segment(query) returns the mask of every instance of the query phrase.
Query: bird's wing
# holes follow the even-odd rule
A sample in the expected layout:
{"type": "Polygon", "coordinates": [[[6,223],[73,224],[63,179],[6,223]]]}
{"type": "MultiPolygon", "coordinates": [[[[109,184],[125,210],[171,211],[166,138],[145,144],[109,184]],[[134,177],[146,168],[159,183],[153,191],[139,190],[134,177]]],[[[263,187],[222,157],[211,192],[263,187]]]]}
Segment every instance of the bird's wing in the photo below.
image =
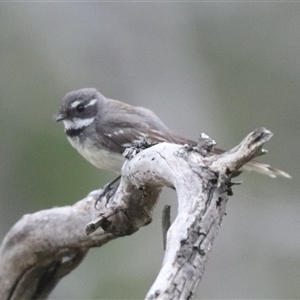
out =
{"type": "Polygon", "coordinates": [[[169,137],[160,133],[159,131],[148,128],[141,128],[119,127],[118,129],[114,128],[113,130],[107,130],[103,133],[101,138],[103,143],[114,152],[123,153],[126,148],[131,147],[135,143],[143,139],[148,139],[154,142],[174,142],[170,136],[169,137]]]}

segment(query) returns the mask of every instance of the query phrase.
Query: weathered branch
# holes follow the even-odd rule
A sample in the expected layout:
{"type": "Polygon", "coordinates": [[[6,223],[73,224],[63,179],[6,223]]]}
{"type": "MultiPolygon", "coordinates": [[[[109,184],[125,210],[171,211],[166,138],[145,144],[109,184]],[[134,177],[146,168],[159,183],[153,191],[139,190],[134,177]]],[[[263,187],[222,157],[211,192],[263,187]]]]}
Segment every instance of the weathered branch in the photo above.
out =
{"type": "Polygon", "coordinates": [[[71,206],[43,210],[29,215],[25,215],[13,226],[4,239],[0,248],[0,291],[1,299],[46,299],[49,294],[59,281],[63,277],[69,273],[79,265],[90,247],[98,247],[115,237],[100,230],[91,236],[86,236],[85,231],[85,227],[88,222],[95,217],[94,206],[94,202],[99,192],[92,192],[84,199],[71,206]]]}
{"type": "Polygon", "coordinates": [[[139,153],[125,163],[122,170],[122,176],[119,188],[100,200],[98,212],[94,210],[94,204],[101,190],[93,192],[73,206],[49,209],[25,216],[13,226],[4,239],[0,248],[0,291],[1,299],[45,299],[61,278],[78,266],[90,247],[98,247],[116,237],[132,234],[141,227],[150,223],[152,214],[163,186],[175,187],[178,197],[178,215],[168,231],[166,252],[162,268],[146,299],[191,299],[195,294],[196,289],[202,277],[209,253],[220,226],[228,198],[231,193],[231,177],[236,174],[238,169],[254,157],[263,154],[262,146],[272,135],[268,130],[261,128],[248,135],[238,146],[221,155],[205,156],[214,143],[207,136],[202,136],[198,149],[165,143],[156,145],[139,153]]]}

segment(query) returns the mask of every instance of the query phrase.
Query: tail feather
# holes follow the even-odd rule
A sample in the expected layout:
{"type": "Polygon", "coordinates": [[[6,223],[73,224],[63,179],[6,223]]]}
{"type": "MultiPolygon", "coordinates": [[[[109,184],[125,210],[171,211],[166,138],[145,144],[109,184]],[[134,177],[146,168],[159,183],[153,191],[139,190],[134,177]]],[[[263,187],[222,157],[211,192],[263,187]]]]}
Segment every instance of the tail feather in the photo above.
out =
{"type": "MultiPolygon", "coordinates": [[[[292,178],[288,173],[279,169],[273,167],[267,164],[259,162],[255,160],[252,160],[246,164],[242,167],[242,170],[253,171],[274,178],[278,177],[292,178]]],[[[174,142],[180,144],[188,144],[192,146],[197,146],[197,142],[175,135],[173,135],[173,139],[169,142],[174,142]]],[[[212,151],[211,154],[221,154],[225,152],[225,151],[219,148],[215,147],[212,151]]]]}
{"type": "Polygon", "coordinates": [[[258,162],[259,161],[251,161],[249,162],[243,166],[242,170],[252,171],[252,170],[259,173],[266,175],[267,175],[270,177],[275,178],[278,176],[279,176],[287,178],[292,178],[288,173],[283,171],[279,169],[274,168],[271,166],[267,164],[258,162]]]}
{"type": "MultiPolygon", "coordinates": [[[[291,178],[292,178],[292,176],[288,174],[288,173],[282,170],[275,168],[268,164],[262,163],[255,160],[251,160],[241,168],[242,170],[253,171],[254,171],[261,174],[266,175],[272,178],[280,177],[291,178]]],[[[213,153],[218,154],[224,153],[225,151],[221,149],[217,148],[213,148],[213,153]]]]}

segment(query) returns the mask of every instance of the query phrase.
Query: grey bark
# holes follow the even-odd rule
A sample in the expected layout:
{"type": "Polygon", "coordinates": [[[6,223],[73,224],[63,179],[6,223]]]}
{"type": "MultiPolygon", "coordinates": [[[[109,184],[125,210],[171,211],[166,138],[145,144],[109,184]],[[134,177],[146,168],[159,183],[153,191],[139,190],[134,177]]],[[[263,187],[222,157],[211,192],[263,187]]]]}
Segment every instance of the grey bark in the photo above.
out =
{"type": "Polygon", "coordinates": [[[131,234],[151,222],[151,217],[161,191],[164,186],[175,188],[178,196],[178,215],[168,231],[165,255],[162,267],[145,299],[192,299],[204,273],[204,268],[224,215],[228,198],[232,193],[232,178],[244,164],[255,157],[264,153],[262,145],[272,137],[271,131],[261,128],[251,133],[237,146],[224,154],[212,156],[206,155],[214,144],[207,136],[202,136],[198,149],[166,143],[158,144],[135,155],[136,149],[126,154],[131,157],[123,165],[121,181],[118,189],[110,192],[98,202],[98,212],[94,208],[94,204],[102,190],[92,192],[84,199],[71,206],[50,209],[23,216],[10,230],[2,242],[0,249],[0,291],[1,299],[46,299],[62,277],[64,277],[79,265],[91,247],[99,247],[117,237],[131,234]]]}

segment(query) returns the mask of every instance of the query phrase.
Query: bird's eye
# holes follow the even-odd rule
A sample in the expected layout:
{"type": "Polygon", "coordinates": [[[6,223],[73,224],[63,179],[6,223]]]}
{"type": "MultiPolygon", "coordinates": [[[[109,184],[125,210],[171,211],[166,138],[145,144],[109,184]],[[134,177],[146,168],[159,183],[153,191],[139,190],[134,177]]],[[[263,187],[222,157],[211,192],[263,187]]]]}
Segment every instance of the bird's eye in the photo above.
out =
{"type": "Polygon", "coordinates": [[[84,111],[85,108],[84,105],[80,104],[78,104],[76,108],[78,112],[80,112],[84,111]]]}

